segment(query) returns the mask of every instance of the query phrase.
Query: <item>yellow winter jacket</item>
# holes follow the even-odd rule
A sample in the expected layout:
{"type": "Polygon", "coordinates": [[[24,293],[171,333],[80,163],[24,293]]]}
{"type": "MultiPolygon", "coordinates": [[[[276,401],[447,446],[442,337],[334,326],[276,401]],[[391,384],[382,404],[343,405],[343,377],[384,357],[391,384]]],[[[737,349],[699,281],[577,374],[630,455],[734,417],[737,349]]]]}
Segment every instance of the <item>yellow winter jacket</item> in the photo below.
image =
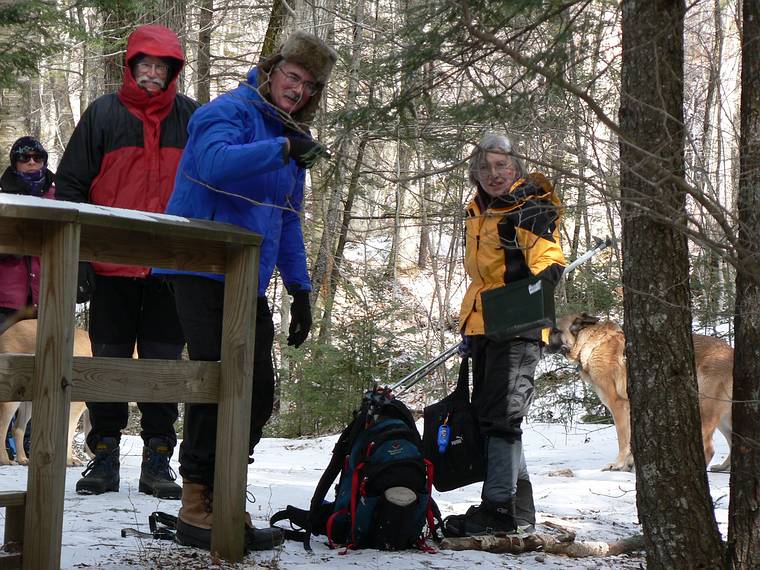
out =
{"type": "MultiPolygon", "coordinates": [[[[560,243],[559,224],[561,205],[550,182],[542,173],[532,173],[526,177],[515,182],[506,197],[493,199],[480,190],[467,208],[465,247],[465,268],[471,281],[463,299],[460,314],[460,330],[465,335],[484,335],[484,326],[481,296],[483,291],[501,287],[507,283],[539,275],[555,284],[559,281],[566,262],[560,243]]],[[[539,339],[539,331],[520,336],[539,339]]],[[[547,334],[542,334],[543,340],[547,341],[547,334]]]]}

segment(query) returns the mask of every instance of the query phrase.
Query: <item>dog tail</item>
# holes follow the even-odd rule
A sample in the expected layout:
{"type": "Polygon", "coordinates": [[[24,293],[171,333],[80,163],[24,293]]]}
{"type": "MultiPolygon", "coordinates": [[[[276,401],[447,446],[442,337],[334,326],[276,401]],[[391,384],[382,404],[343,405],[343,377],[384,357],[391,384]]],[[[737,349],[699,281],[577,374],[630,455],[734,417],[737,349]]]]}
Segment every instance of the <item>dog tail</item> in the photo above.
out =
{"type": "Polygon", "coordinates": [[[33,319],[37,318],[37,309],[33,306],[26,306],[9,315],[0,325],[0,336],[12,326],[22,320],[33,319]]]}

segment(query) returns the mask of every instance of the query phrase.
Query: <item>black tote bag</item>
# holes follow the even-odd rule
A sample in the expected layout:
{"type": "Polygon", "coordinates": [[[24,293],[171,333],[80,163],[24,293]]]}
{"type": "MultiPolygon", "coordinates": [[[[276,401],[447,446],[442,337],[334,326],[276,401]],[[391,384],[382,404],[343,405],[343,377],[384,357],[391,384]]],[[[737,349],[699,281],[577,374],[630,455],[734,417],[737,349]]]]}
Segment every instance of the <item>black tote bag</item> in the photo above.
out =
{"type": "Polygon", "coordinates": [[[437,490],[443,492],[484,480],[485,472],[483,453],[483,441],[480,435],[477,419],[474,414],[470,401],[469,386],[469,370],[468,357],[461,360],[457,385],[453,392],[440,401],[424,408],[424,419],[423,448],[426,458],[434,465],[434,485],[437,490]],[[438,440],[439,427],[445,422],[450,430],[449,441],[442,454],[439,449],[438,440]]]}

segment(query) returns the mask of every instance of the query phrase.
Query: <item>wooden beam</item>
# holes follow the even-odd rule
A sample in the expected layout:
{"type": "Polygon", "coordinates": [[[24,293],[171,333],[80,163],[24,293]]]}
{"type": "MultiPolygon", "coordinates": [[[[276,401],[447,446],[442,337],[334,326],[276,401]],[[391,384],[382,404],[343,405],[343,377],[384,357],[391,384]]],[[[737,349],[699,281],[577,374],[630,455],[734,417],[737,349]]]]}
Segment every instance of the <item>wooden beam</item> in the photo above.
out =
{"type": "Polygon", "coordinates": [[[0,492],[0,507],[6,507],[5,518],[4,541],[6,543],[12,542],[23,543],[23,537],[25,513],[26,493],[21,491],[8,491],[4,492],[0,492]]]}
{"type": "Polygon", "coordinates": [[[21,568],[22,557],[20,553],[0,553],[0,570],[15,570],[21,568]]]}
{"type": "Polygon", "coordinates": [[[71,223],[47,222],[43,229],[41,259],[40,296],[35,365],[33,380],[33,415],[36,424],[32,434],[30,463],[28,468],[26,513],[24,530],[23,565],[36,570],[57,570],[60,566],[65,480],[66,455],[71,387],[75,298],[80,227],[71,223]]]}
{"type": "MultiPolygon", "coordinates": [[[[129,401],[156,402],[216,403],[218,399],[220,367],[219,362],[158,360],[111,358],[73,357],[71,401],[120,402],[129,401]]],[[[32,379],[34,371],[34,355],[0,354],[0,401],[32,401],[32,379]]]]}
{"type": "Polygon", "coordinates": [[[227,261],[228,270],[225,280],[219,397],[217,425],[214,487],[214,525],[212,529],[211,551],[219,553],[222,558],[235,562],[241,561],[244,554],[244,536],[248,454],[253,377],[253,365],[259,248],[249,247],[231,251],[227,261]]]}

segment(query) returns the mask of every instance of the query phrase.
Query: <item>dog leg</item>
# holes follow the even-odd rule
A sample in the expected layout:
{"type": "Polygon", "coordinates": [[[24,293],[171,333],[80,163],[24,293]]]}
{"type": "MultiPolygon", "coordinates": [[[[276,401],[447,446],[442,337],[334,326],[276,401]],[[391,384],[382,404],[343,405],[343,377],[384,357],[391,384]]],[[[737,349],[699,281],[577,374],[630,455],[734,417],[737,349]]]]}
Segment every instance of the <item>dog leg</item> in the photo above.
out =
{"type": "Polygon", "coordinates": [[[729,413],[725,414],[721,420],[717,428],[727,441],[729,448],[729,453],[726,458],[721,464],[709,467],[711,472],[730,472],[731,464],[731,449],[732,427],[731,414],[729,410],[729,413]]]}
{"type": "Polygon", "coordinates": [[[19,402],[2,402],[0,405],[0,427],[2,430],[2,445],[0,445],[0,465],[11,465],[15,463],[9,458],[6,448],[6,441],[5,443],[8,428],[20,404],[19,402]]]}
{"type": "Polygon", "coordinates": [[[73,441],[75,437],[77,428],[79,421],[86,409],[86,406],[84,402],[72,402],[70,408],[70,412],[68,433],[67,460],[67,466],[82,466],[84,463],[77,457],[73,453],[73,441]]]}
{"type": "Polygon", "coordinates": [[[630,407],[628,401],[618,399],[612,400],[606,405],[611,411],[616,430],[619,449],[618,455],[613,462],[605,466],[602,471],[633,471],[634,462],[630,447],[630,407]]]}
{"type": "Polygon", "coordinates": [[[14,429],[14,439],[16,446],[16,460],[19,465],[28,465],[29,461],[24,448],[24,438],[27,426],[31,418],[32,410],[32,402],[22,402],[19,407],[18,411],[17,420],[14,429]]]}

